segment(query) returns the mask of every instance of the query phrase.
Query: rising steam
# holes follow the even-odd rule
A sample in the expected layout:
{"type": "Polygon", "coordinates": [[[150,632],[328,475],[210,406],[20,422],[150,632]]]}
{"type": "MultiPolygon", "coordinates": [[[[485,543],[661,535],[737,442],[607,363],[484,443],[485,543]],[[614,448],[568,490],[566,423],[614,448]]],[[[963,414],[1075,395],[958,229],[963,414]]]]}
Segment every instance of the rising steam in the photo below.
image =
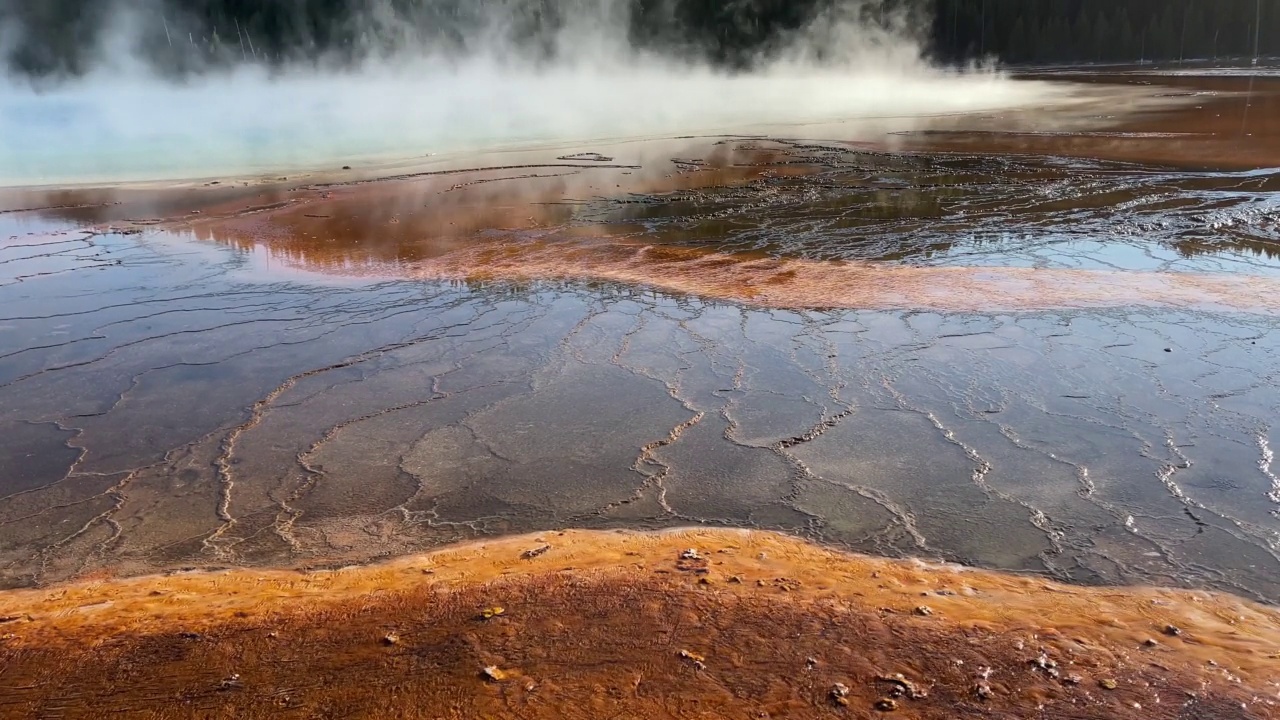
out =
{"type": "MultiPolygon", "coordinates": [[[[78,72],[52,78],[11,73],[0,87],[0,184],[165,179],[268,172],[550,141],[560,142],[670,134],[750,131],[767,125],[884,116],[914,116],[998,109],[1044,102],[1044,86],[1009,81],[994,73],[946,71],[925,62],[920,13],[894,0],[829,0],[792,27],[773,28],[746,48],[709,47],[682,30],[673,2],[647,4],[645,23],[638,23],[636,5],[618,0],[513,0],[452,4],[445,0],[420,0],[411,18],[385,0],[374,0],[344,21],[345,43],[278,50],[260,48],[238,27],[198,37],[189,20],[154,2],[117,0],[105,11],[91,50],[81,53],[78,72]]],[[[17,40],[11,23],[0,25],[0,52],[13,61],[17,40]]]]}

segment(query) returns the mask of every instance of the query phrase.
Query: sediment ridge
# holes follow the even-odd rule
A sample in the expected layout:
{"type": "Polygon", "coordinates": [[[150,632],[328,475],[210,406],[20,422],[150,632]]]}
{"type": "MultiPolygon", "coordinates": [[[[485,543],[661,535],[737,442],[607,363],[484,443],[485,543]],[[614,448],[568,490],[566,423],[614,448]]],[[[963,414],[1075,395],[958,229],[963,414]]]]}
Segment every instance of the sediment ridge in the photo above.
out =
{"type": "Polygon", "coordinates": [[[1001,312],[1128,307],[1171,307],[1183,309],[1273,313],[1280,310],[1280,281],[1270,277],[1203,273],[1149,272],[1013,267],[923,267],[855,262],[761,257],[688,248],[608,242],[568,243],[514,242],[459,251],[405,267],[405,275],[435,280],[476,281],[595,281],[614,282],[769,308],[912,309],[963,312],[1001,312]]]}
{"type": "Polygon", "coordinates": [[[548,532],[463,545],[375,565],[311,571],[247,569],[90,581],[0,594],[0,711],[8,717],[101,717],[119,713],[142,717],[550,717],[1263,718],[1276,716],[1280,683],[1280,612],[1229,595],[1148,588],[1093,588],[1062,585],[1041,578],[852,555],[770,532],[702,529],[654,533],[595,531],[548,532]]]}

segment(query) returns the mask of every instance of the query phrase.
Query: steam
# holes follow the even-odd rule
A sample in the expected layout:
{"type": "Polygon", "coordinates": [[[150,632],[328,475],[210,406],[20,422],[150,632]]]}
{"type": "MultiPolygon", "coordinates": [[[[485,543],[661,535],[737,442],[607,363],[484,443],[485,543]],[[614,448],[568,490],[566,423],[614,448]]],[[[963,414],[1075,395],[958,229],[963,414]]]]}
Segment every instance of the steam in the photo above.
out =
{"type": "MultiPolygon", "coordinates": [[[[1013,82],[993,72],[943,70],[925,62],[919,13],[890,0],[833,0],[799,27],[777,31],[747,56],[719,62],[668,25],[669,42],[638,38],[630,4],[615,0],[563,0],[556,19],[529,30],[528,1],[483,2],[485,13],[459,20],[454,28],[408,22],[383,0],[359,15],[358,43],[308,56],[268,56],[239,33],[213,54],[188,31],[189,21],[157,12],[159,4],[116,1],[84,75],[51,83],[10,75],[0,86],[0,185],[169,179],[271,173],[523,145],[694,133],[749,132],[773,125],[839,121],[850,118],[950,114],[1043,104],[1055,95],[1041,84],[1013,82]]],[[[12,29],[0,24],[0,43],[13,43],[12,29]]]]}

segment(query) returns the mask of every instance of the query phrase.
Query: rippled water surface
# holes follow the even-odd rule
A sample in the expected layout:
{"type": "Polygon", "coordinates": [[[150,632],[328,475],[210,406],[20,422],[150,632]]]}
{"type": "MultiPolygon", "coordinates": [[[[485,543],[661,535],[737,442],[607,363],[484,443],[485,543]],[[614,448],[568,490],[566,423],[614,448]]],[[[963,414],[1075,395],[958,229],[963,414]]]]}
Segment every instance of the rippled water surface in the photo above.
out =
{"type": "Polygon", "coordinates": [[[962,127],[880,128],[868,138],[826,127],[826,140],[780,136],[692,139],[487,162],[483,171],[414,173],[378,183],[312,177],[297,185],[227,185],[161,193],[143,188],[11,196],[0,223],[0,577],[9,586],[51,581],[97,570],[358,561],[480,535],[559,527],[651,527],[706,524],[776,528],[874,553],[919,556],[1049,574],[1067,581],[1213,587],[1273,601],[1280,592],[1279,428],[1280,166],[1274,81],[1239,78],[1091,78],[1181,96],[1178,105],[1121,116],[1092,112],[1070,129],[1000,116],[962,127]]]}

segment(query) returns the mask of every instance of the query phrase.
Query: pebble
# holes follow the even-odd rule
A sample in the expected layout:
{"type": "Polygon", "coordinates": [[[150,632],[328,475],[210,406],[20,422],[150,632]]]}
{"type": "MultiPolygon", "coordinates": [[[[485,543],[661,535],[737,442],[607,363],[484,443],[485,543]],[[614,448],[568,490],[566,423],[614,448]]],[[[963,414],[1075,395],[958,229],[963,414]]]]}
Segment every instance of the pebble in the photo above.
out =
{"type": "Polygon", "coordinates": [[[910,680],[900,673],[890,675],[881,675],[876,678],[880,681],[894,685],[891,695],[897,697],[904,695],[911,699],[922,699],[928,696],[928,691],[910,680]]]}
{"type": "Polygon", "coordinates": [[[689,651],[685,649],[681,649],[677,653],[679,657],[690,661],[695,669],[700,671],[706,668],[704,656],[700,654],[689,651]]]}
{"type": "Polygon", "coordinates": [[[551,549],[550,544],[544,544],[544,545],[524,551],[520,556],[524,559],[531,559],[539,556],[545,553],[551,549]]]}

